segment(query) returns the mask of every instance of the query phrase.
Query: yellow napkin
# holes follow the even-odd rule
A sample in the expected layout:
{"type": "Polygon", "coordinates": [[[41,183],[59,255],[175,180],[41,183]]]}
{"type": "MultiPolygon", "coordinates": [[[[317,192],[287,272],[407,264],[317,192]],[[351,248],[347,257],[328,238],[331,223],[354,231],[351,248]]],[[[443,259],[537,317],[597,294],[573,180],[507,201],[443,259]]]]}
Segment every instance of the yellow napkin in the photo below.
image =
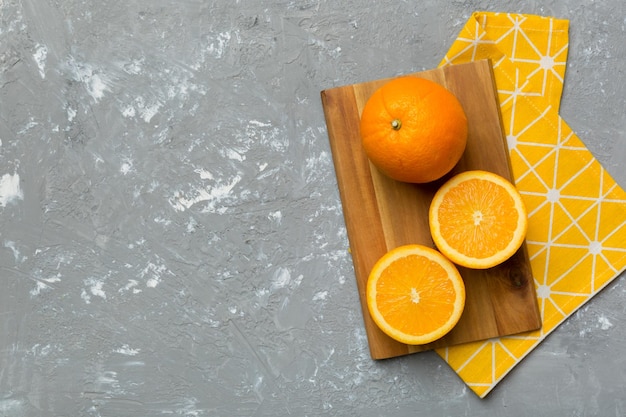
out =
{"type": "Polygon", "coordinates": [[[478,12],[473,14],[442,61],[442,66],[489,58],[492,62],[516,185],[523,196],[529,213],[527,242],[543,323],[541,331],[493,339],[437,350],[439,354],[479,397],[484,397],[528,354],[566,319],[623,271],[626,265],[626,194],[597,161],[558,113],[563,84],[568,48],[568,21],[549,17],[502,13],[478,12]]]}

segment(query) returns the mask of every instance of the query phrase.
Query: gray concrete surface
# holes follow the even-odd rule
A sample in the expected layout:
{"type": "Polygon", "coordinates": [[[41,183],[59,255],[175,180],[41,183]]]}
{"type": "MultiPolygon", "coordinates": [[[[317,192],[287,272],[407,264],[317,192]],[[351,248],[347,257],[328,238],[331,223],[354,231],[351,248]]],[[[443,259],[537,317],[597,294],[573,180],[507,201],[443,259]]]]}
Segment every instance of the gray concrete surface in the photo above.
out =
{"type": "Polygon", "coordinates": [[[0,0],[0,389],[0,416],[417,416],[626,416],[625,277],[619,278],[555,332],[483,400],[478,399],[433,352],[377,363],[369,358],[319,94],[325,88],[435,67],[473,10],[494,10],[552,15],[571,20],[569,61],[561,114],[622,186],[626,186],[625,71],[626,7],[622,0],[470,1],[264,0],[156,0],[106,1],[0,0]]]}

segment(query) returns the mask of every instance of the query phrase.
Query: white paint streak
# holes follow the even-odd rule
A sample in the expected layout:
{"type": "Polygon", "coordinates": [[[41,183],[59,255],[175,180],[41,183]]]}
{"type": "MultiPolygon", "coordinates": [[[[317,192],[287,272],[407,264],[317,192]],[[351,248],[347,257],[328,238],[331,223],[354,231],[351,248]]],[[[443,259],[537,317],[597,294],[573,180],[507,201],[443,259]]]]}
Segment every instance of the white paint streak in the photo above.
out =
{"type": "Polygon", "coordinates": [[[301,283],[304,277],[301,273],[300,275],[298,275],[294,281],[295,286],[299,286],[301,283]]]}
{"type": "Polygon", "coordinates": [[[27,258],[24,257],[24,258],[20,260],[20,256],[21,254],[14,241],[12,241],[6,240],[4,243],[4,247],[10,249],[13,253],[14,259],[16,263],[19,262],[24,262],[22,261],[27,258]]]}
{"type": "Polygon", "coordinates": [[[288,286],[291,281],[291,275],[289,270],[285,268],[279,268],[275,273],[272,282],[271,286],[273,290],[284,288],[288,286]]]}
{"type": "Polygon", "coordinates": [[[123,363],[124,366],[129,367],[141,366],[145,366],[145,362],[143,361],[127,361],[123,363]]]}
{"type": "Polygon", "coordinates": [[[140,282],[136,281],[138,280],[130,279],[128,283],[123,287],[118,290],[118,292],[123,293],[128,291],[132,291],[133,294],[137,294],[142,292],[142,290],[136,287],[138,287],[140,282]]]}
{"type": "Polygon", "coordinates": [[[279,210],[277,210],[277,211],[269,213],[268,217],[272,220],[279,224],[282,222],[282,212],[279,210]]]}
{"type": "Polygon", "coordinates": [[[241,162],[246,159],[245,155],[242,154],[232,149],[227,149],[223,151],[224,155],[229,159],[239,161],[237,162],[241,162]]]}
{"type": "Polygon", "coordinates": [[[209,171],[205,169],[198,169],[194,171],[199,174],[201,179],[212,179],[214,178],[210,171],[209,171]]]}
{"type": "Polygon", "coordinates": [[[613,327],[613,325],[607,317],[603,315],[601,315],[598,319],[599,325],[602,330],[607,330],[612,327],[613,327]]]}
{"type": "Polygon", "coordinates": [[[36,286],[29,292],[32,297],[40,295],[42,291],[48,288],[50,288],[51,287],[44,282],[40,281],[36,281],[36,286]]]}
{"type": "Polygon", "coordinates": [[[131,118],[135,117],[136,113],[136,112],[135,108],[131,105],[128,105],[122,112],[122,114],[124,117],[131,118]]]}
{"type": "Polygon", "coordinates": [[[77,111],[74,109],[68,106],[66,110],[67,115],[68,117],[68,121],[71,122],[72,122],[77,114],[77,111]]]}
{"type": "Polygon", "coordinates": [[[91,286],[90,289],[91,294],[92,294],[101,298],[106,299],[106,294],[102,288],[103,288],[103,282],[101,281],[94,281],[91,286]]]}
{"type": "Polygon", "coordinates": [[[153,117],[157,114],[159,110],[163,103],[157,102],[141,109],[140,110],[140,114],[143,120],[147,123],[149,123],[153,117]]]}
{"type": "Polygon", "coordinates": [[[121,395],[125,393],[121,387],[117,376],[117,372],[113,371],[106,371],[96,377],[95,385],[99,390],[108,394],[112,394],[121,395]]]}
{"type": "Polygon", "coordinates": [[[61,274],[57,273],[56,275],[51,277],[45,278],[35,278],[36,284],[35,288],[30,291],[31,296],[34,297],[40,295],[43,290],[50,289],[54,288],[49,284],[53,284],[61,281],[61,274]]]}
{"type": "Polygon", "coordinates": [[[81,293],[81,297],[86,304],[90,304],[92,296],[96,296],[105,300],[107,299],[107,295],[103,289],[104,282],[100,280],[93,278],[88,279],[84,280],[84,284],[89,288],[83,289],[81,293]]]}
{"type": "Polygon", "coordinates": [[[281,267],[274,274],[270,287],[271,291],[275,291],[279,289],[290,287],[296,287],[300,285],[304,277],[302,274],[298,275],[295,279],[292,279],[291,272],[287,268],[281,267]]]}
{"type": "Polygon", "coordinates": [[[163,224],[161,225],[167,226],[171,224],[173,222],[169,219],[167,219],[160,216],[154,218],[154,222],[158,224],[163,224]]]}
{"type": "Polygon", "coordinates": [[[257,120],[250,120],[249,122],[249,126],[250,125],[261,127],[270,127],[271,125],[271,123],[262,122],[257,120]]]}
{"type": "Polygon", "coordinates": [[[190,218],[186,228],[187,233],[194,233],[196,229],[198,226],[198,224],[196,220],[192,218],[190,218]]]}
{"type": "Polygon", "coordinates": [[[52,284],[52,283],[56,283],[61,281],[61,275],[60,273],[56,273],[58,274],[52,277],[42,279],[44,282],[52,284]]]}
{"type": "Polygon", "coordinates": [[[48,49],[45,45],[38,44],[37,43],[35,53],[32,55],[38,67],[41,78],[45,80],[45,71],[48,49]]]}
{"type": "Polygon", "coordinates": [[[119,66],[122,70],[128,74],[133,75],[137,75],[141,73],[142,71],[143,63],[144,59],[142,58],[143,59],[138,59],[128,62],[124,63],[120,63],[119,66]]]}
{"type": "Polygon", "coordinates": [[[119,348],[114,351],[117,353],[119,353],[123,355],[130,356],[135,356],[139,354],[141,349],[137,349],[131,348],[128,344],[124,344],[119,348]]]}
{"type": "Polygon", "coordinates": [[[142,278],[148,278],[146,282],[146,287],[151,288],[157,287],[162,280],[162,275],[166,273],[174,275],[162,264],[156,264],[149,262],[147,266],[139,273],[142,278]]]}
{"type": "Polygon", "coordinates": [[[16,200],[23,200],[24,196],[23,192],[20,186],[20,175],[16,173],[12,175],[10,174],[4,174],[0,179],[0,207],[5,207],[16,200]]]}
{"type": "Polygon", "coordinates": [[[144,122],[149,123],[152,119],[159,111],[163,104],[163,103],[157,100],[154,100],[148,103],[143,97],[140,96],[135,99],[135,106],[133,107],[131,106],[126,109],[123,114],[128,117],[136,116],[135,115],[137,111],[139,115],[144,121],[144,122]]]}
{"type": "Polygon", "coordinates": [[[182,81],[178,79],[178,82],[174,85],[169,86],[167,90],[167,98],[172,99],[178,97],[184,100],[189,96],[190,83],[186,80],[182,81]]]}
{"type": "Polygon", "coordinates": [[[206,322],[208,323],[209,327],[213,328],[217,328],[221,327],[222,323],[220,321],[212,319],[213,318],[206,318],[206,322]]]}
{"type": "Polygon", "coordinates": [[[177,192],[173,199],[170,200],[170,203],[174,209],[181,212],[186,210],[198,203],[204,202],[208,202],[208,206],[202,211],[209,212],[216,212],[216,205],[221,201],[230,196],[232,190],[242,179],[240,175],[236,175],[228,184],[217,185],[203,189],[196,189],[192,197],[187,197],[182,194],[182,192],[177,192]]]}
{"type": "Polygon", "coordinates": [[[34,121],[35,120],[31,117],[29,122],[21,129],[17,132],[17,133],[21,135],[27,133],[29,130],[38,125],[38,123],[34,121]]]}
{"type": "Polygon", "coordinates": [[[198,409],[198,402],[196,398],[185,398],[179,408],[175,410],[171,411],[163,411],[162,414],[172,414],[184,416],[197,417],[205,414],[205,411],[198,409]]]}
{"type": "Polygon", "coordinates": [[[71,57],[67,63],[68,68],[73,76],[74,80],[82,83],[91,97],[97,102],[104,97],[104,93],[109,89],[108,85],[109,81],[102,72],[91,64],[78,62],[74,57],[71,57]]]}
{"type": "Polygon", "coordinates": [[[122,164],[120,168],[120,172],[124,175],[127,175],[131,172],[135,171],[133,164],[133,161],[129,159],[126,159],[122,164]]]}
{"type": "Polygon", "coordinates": [[[221,58],[224,54],[231,38],[231,34],[228,32],[223,32],[218,34],[217,39],[208,46],[207,50],[209,54],[217,58],[221,58]]]}
{"type": "Polygon", "coordinates": [[[328,296],[328,291],[320,291],[313,295],[313,301],[315,301],[326,300],[328,296]]]}
{"type": "Polygon", "coordinates": [[[33,345],[30,350],[33,356],[38,357],[44,357],[48,356],[51,352],[53,347],[49,344],[44,345],[46,346],[42,346],[42,345],[38,343],[34,345],[33,345]]]}

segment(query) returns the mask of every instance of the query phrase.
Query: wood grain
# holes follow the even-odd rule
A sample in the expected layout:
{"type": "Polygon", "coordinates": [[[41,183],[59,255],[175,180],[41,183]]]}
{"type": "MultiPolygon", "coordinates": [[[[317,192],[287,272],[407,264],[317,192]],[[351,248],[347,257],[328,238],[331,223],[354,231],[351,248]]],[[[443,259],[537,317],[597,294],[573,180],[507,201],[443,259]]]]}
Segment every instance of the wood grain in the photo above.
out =
{"type": "Polygon", "coordinates": [[[428,209],[435,191],[450,176],[469,169],[482,169],[497,173],[512,180],[508,150],[502,127],[497,96],[490,62],[485,60],[411,74],[434,81],[448,88],[461,102],[469,121],[469,132],[467,148],[461,160],[450,174],[436,182],[420,185],[398,182],[382,174],[370,164],[362,149],[359,131],[360,113],[369,96],[389,79],[383,79],[324,90],[321,96],[351,250],[363,316],[372,358],[383,359],[436,348],[535,330],[541,328],[541,320],[528,256],[525,245],[509,260],[500,266],[486,270],[474,270],[458,267],[466,285],[466,305],[462,318],[454,329],[442,339],[427,345],[415,346],[402,344],[388,337],[375,325],[367,309],[365,291],[368,275],[375,262],[387,251],[402,244],[419,243],[434,247],[428,224],[428,209]]]}

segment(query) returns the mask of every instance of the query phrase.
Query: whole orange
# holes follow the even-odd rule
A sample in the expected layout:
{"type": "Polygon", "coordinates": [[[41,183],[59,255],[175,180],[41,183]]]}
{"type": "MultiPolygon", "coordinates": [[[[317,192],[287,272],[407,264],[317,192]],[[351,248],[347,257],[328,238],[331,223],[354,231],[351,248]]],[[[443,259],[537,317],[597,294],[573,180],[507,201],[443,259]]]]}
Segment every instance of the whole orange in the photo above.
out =
{"type": "Polygon", "coordinates": [[[413,76],[403,76],[387,82],[373,93],[367,101],[362,112],[360,124],[360,132],[365,153],[373,164],[382,172],[395,180],[413,183],[424,183],[436,180],[442,177],[454,167],[460,159],[465,149],[468,131],[467,117],[460,102],[449,90],[437,83],[426,79],[413,76]]]}

